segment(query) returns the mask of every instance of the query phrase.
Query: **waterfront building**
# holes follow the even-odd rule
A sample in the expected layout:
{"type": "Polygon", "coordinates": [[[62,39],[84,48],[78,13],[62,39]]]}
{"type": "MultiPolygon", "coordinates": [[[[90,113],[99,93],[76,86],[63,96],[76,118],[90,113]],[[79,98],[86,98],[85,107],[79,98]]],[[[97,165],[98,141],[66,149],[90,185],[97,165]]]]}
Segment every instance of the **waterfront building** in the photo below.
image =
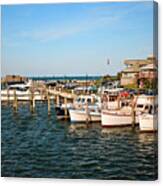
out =
{"type": "Polygon", "coordinates": [[[157,68],[156,64],[152,63],[154,64],[149,64],[145,66],[144,65],[141,69],[140,67],[139,78],[140,79],[144,79],[142,78],[149,79],[153,79],[157,78],[157,68]]]}
{"type": "Polygon", "coordinates": [[[139,85],[140,80],[143,78],[151,78],[149,79],[156,78],[157,76],[157,61],[155,57],[154,56],[150,56],[146,59],[129,59],[124,61],[124,63],[126,66],[126,68],[122,71],[121,82],[120,82],[122,86],[126,86],[131,85],[138,87],[139,85]]]}

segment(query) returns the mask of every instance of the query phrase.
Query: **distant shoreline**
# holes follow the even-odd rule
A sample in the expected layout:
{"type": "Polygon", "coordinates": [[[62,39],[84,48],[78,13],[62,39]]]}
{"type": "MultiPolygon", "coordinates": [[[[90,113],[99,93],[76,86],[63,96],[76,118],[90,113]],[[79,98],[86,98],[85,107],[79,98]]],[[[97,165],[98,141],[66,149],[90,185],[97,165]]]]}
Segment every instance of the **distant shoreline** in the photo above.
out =
{"type": "Polygon", "coordinates": [[[84,75],[86,76],[82,75],[84,76],[40,76],[36,77],[38,76],[32,76],[34,77],[30,76],[26,77],[33,80],[42,80],[46,81],[53,80],[97,80],[101,78],[103,76],[93,76],[87,75],[89,76],[84,75]]]}

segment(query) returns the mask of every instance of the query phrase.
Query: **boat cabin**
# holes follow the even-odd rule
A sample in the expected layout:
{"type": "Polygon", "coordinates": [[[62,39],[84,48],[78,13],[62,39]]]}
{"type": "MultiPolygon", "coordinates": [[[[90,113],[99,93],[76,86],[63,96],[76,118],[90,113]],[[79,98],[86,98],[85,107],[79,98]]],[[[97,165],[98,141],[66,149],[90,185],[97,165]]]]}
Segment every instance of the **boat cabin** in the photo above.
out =
{"type": "Polygon", "coordinates": [[[157,101],[156,96],[141,95],[139,96],[136,98],[135,97],[136,101],[135,111],[147,112],[151,106],[154,107],[152,106],[157,105],[157,101]]]}
{"type": "Polygon", "coordinates": [[[82,96],[78,96],[74,103],[75,104],[82,104],[80,105],[89,104],[87,105],[95,104],[99,102],[99,98],[97,96],[89,95],[80,95],[82,96]]]}

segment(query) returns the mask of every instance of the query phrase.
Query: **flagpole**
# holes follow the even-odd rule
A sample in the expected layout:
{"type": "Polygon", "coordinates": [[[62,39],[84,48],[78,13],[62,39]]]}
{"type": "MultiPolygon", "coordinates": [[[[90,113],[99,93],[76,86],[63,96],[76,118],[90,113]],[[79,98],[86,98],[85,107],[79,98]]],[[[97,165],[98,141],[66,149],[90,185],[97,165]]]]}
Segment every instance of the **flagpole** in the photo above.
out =
{"type": "Polygon", "coordinates": [[[108,57],[107,61],[107,65],[110,65],[110,59],[108,57]]]}

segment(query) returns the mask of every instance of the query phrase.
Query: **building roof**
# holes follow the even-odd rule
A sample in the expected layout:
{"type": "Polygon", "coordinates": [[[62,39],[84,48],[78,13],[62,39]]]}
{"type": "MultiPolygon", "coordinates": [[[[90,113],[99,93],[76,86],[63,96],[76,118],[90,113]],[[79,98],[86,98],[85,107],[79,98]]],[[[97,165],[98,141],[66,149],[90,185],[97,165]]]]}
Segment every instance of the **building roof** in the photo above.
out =
{"type": "Polygon", "coordinates": [[[157,61],[155,56],[151,55],[146,58],[148,59],[128,59],[124,61],[124,64],[129,65],[139,65],[140,66],[150,64],[155,62],[156,64],[156,60],[157,61]]]}
{"type": "Polygon", "coordinates": [[[124,64],[129,65],[144,65],[149,64],[149,61],[145,60],[142,60],[138,59],[140,60],[136,59],[127,59],[129,60],[125,60],[124,63],[124,64]]]}

